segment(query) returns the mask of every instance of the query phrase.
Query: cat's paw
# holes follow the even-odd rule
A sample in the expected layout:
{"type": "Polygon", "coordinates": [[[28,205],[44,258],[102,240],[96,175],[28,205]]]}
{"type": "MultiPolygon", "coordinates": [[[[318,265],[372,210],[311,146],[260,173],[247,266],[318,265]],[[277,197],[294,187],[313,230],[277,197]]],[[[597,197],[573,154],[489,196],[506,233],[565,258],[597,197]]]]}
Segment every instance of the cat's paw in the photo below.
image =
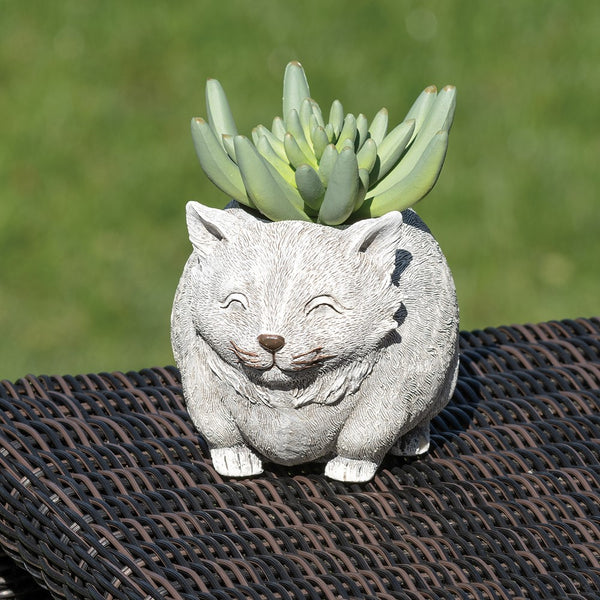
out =
{"type": "Polygon", "coordinates": [[[429,421],[424,425],[419,426],[408,432],[398,440],[394,446],[390,449],[390,453],[397,456],[416,456],[424,454],[429,450],[430,442],[430,434],[429,421]]]}
{"type": "Polygon", "coordinates": [[[259,457],[246,446],[235,446],[224,448],[215,448],[210,451],[214,469],[221,475],[229,477],[248,477],[253,475],[257,475],[263,472],[262,462],[259,457]]]}
{"type": "Polygon", "coordinates": [[[375,474],[378,464],[373,461],[353,459],[337,456],[329,461],[326,465],[325,470],[325,475],[329,478],[345,482],[365,482],[370,480],[375,474]]]}

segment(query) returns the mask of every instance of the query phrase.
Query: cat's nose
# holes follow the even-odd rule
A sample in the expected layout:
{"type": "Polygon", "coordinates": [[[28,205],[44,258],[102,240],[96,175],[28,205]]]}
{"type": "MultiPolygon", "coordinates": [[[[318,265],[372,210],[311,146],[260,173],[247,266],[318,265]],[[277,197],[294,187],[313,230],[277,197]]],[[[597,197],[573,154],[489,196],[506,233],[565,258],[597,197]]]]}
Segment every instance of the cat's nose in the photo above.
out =
{"type": "Polygon", "coordinates": [[[257,338],[260,345],[265,349],[269,351],[274,353],[281,349],[285,344],[285,340],[282,336],[274,334],[259,334],[257,338]]]}

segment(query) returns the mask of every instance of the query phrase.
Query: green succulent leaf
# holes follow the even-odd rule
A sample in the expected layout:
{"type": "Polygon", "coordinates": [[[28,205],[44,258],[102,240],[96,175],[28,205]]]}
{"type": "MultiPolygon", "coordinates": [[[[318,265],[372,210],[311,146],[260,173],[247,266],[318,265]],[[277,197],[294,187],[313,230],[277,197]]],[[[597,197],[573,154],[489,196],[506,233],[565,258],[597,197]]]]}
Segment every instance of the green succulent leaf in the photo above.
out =
{"type": "Polygon", "coordinates": [[[234,146],[233,141],[233,136],[228,134],[222,134],[221,138],[222,144],[226,152],[230,158],[233,162],[237,162],[236,159],[234,146]]]}
{"type": "Polygon", "coordinates": [[[317,126],[311,133],[311,139],[315,156],[315,157],[319,162],[321,159],[324,151],[329,142],[327,134],[325,130],[322,126],[317,126]]]}
{"type": "Polygon", "coordinates": [[[382,179],[397,163],[408,144],[413,134],[415,123],[414,119],[412,119],[401,123],[388,133],[378,147],[378,160],[373,173],[375,181],[382,179]]]}
{"type": "Polygon", "coordinates": [[[287,124],[287,132],[284,138],[284,146],[292,164],[295,164],[288,152],[286,144],[286,140],[290,134],[293,137],[295,145],[297,145],[302,154],[305,158],[301,162],[307,162],[316,167],[317,165],[314,153],[308,142],[298,113],[295,109],[291,109],[287,117],[286,126],[287,124]]]}
{"type": "Polygon", "coordinates": [[[330,124],[333,132],[333,140],[331,137],[329,141],[337,141],[338,138],[342,130],[344,123],[344,113],[342,104],[339,100],[335,99],[332,103],[330,110],[329,117],[329,126],[330,124]]]}
{"type": "Polygon", "coordinates": [[[388,122],[389,116],[386,108],[381,108],[376,114],[370,124],[368,130],[369,135],[376,143],[378,145],[382,142],[387,132],[388,122]]]}
{"type": "Polygon", "coordinates": [[[358,152],[357,157],[359,168],[366,170],[369,174],[374,167],[378,156],[378,150],[377,143],[372,138],[368,138],[358,152]]]}
{"type": "Polygon", "coordinates": [[[290,133],[286,133],[284,140],[285,151],[289,161],[294,168],[298,168],[302,164],[310,164],[316,166],[316,162],[313,157],[311,157],[309,153],[305,153],[299,145],[294,136],[290,133]]]}
{"type": "Polygon", "coordinates": [[[448,131],[442,130],[435,134],[415,165],[409,173],[385,191],[372,197],[370,204],[370,216],[375,217],[380,216],[390,211],[395,210],[401,211],[413,205],[425,196],[436,183],[445,158],[448,142],[448,131]]]}
{"type": "Polygon", "coordinates": [[[436,86],[427,86],[417,98],[409,110],[404,120],[406,121],[411,119],[415,119],[415,129],[413,135],[413,140],[420,131],[422,126],[430,111],[437,96],[437,90],[436,86]]]}
{"type": "Polygon", "coordinates": [[[307,205],[312,209],[317,212],[319,211],[325,190],[318,173],[309,164],[304,164],[299,166],[295,173],[295,182],[301,196],[307,205]]]}
{"type": "Polygon", "coordinates": [[[327,123],[325,127],[325,131],[328,137],[329,143],[334,143],[335,139],[336,141],[336,136],[335,132],[334,127],[331,123],[327,123]]]}
{"type": "Polygon", "coordinates": [[[364,114],[360,113],[356,119],[356,140],[355,144],[357,152],[362,147],[368,137],[368,120],[364,114]]]}
{"type": "Polygon", "coordinates": [[[315,117],[313,113],[312,106],[312,99],[306,97],[302,102],[299,113],[299,118],[303,133],[303,137],[307,141],[311,139],[310,133],[311,131],[311,124],[312,126],[316,125],[315,117]]]}
{"type": "Polygon", "coordinates": [[[277,116],[273,119],[271,132],[279,139],[279,140],[283,142],[284,134],[285,136],[286,130],[285,125],[282,118],[277,116]]]}
{"type": "Polygon", "coordinates": [[[327,186],[334,166],[339,156],[335,145],[331,144],[326,146],[320,161],[318,171],[324,186],[327,186]]]}
{"type": "Polygon", "coordinates": [[[289,185],[295,185],[295,178],[294,171],[287,160],[283,160],[274,149],[269,139],[264,135],[260,135],[255,145],[260,154],[274,167],[289,185]]]}
{"type": "Polygon", "coordinates": [[[294,61],[288,64],[285,70],[283,82],[283,118],[287,127],[287,119],[291,110],[295,110],[298,113],[300,113],[302,103],[304,99],[310,97],[310,93],[309,86],[303,69],[300,62],[294,61]]]}
{"type": "Polygon", "coordinates": [[[345,141],[350,139],[353,149],[355,146],[355,142],[357,130],[357,125],[355,116],[351,113],[345,115],[342,128],[340,132],[336,146],[339,152],[344,146],[345,141]]]}
{"type": "MultiPolygon", "coordinates": [[[[255,131],[257,140],[260,140],[261,137],[266,137],[271,147],[282,160],[287,162],[287,157],[282,139],[280,139],[275,135],[266,127],[263,125],[258,125],[253,131],[255,131]]],[[[253,137],[254,140],[254,134],[253,137]]]]}
{"type": "Polygon", "coordinates": [[[358,211],[364,202],[368,191],[370,178],[369,173],[366,169],[359,168],[358,172],[359,180],[359,187],[356,198],[354,209],[354,211],[358,211]]]}
{"type": "Polygon", "coordinates": [[[319,213],[318,222],[327,225],[340,225],[348,219],[354,210],[360,185],[358,165],[356,155],[352,149],[347,147],[341,151],[330,175],[328,184],[319,213]]]}
{"type": "Polygon", "coordinates": [[[237,130],[232,112],[223,89],[219,81],[215,79],[208,79],[206,86],[206,102],[208,118],[208,122],[217,140],[222,141],[222,135],[228,135],[232,136],[237,134],[237,130]]]}
{"type": "Polygon", "coordinates": [[[314,115],[318,125],[321,127],[325,127],[325,124],[320,106],[319,105],[315,100],[311,99],[312,110],[313,114],[314,115]]]}
{"type": "Polygon", "coordinates": [[[217,139],[213,131],[207,122],[200,118],[194,118],[191,122],[191,131],[196,153],[202,168],[210,180],[227,195],[245,205],[253,207],[253,203],[247,195],[238,166],[231,160],[217,139]]]}
{"type": "Polygon", "coordinates": [[[263,159],[249,139],[239,135],[234,138],[235,150],[243,182],[249,196],[258,210],[268,218],[274,221],[287,220],[311,220],[302,209],[303,201],[299,193],[287,183],[269,163],[263,159]]]}

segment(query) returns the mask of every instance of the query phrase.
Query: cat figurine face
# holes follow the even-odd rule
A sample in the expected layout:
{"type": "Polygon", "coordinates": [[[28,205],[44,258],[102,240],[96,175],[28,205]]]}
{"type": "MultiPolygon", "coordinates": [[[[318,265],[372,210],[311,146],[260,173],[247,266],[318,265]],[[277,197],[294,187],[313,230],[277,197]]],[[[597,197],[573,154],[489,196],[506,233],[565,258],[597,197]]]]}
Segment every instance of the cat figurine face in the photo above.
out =
{"type": "MultiPolygon", "coordinates": [[[[238,208],[215,210],[194,202],[187,205],[188,229],[193,248],[180,282],[172,313],[172,342],[176,361],[180,369],[186,402],[194,423],[208,441],[215,469],[223,475],[244,476],[261,472],[263,459],[290,465],[319,458],[330,458],[325,473],[335,478],[349,480],[370,479],[386,451],[398,442],[410,447],[399,438],[410,431],[418,452],[426,444],[428,420],[447,400],[457,364],[454,356],[444,358],[437,387],[425,382],[427,398],[407,402],[400,399],[412,390],[401,388],[409,378],[406,368],[440,369],[437,347],[428,357],[429,365],[409,364],[423,352],[404,352],[406,327],[415,290],[406,289],[403,280],[416,260],[405,242],[411,237],[400,213],[363,221],[343,229],[296,221],[266,222],[238,208]],[[377,431],[377,425],[390,412],[392,420],[377,431]],[[360,421],[360,434],[352,435],[354,420],[360,421]],[[365,429],[372,433],[372,441],[363,439],[365,429]]],[[[448,353],[455,355],[457,319],[453,285],[441,285],[439,290],[456,321],[445,341],[448,353]]],[[[434,260],[446,276],[447,268],[438,250],[434,260]]],[[[436,313],[435,306],[424,307],[426,311],[436,313]]]]}
{"type": "MultiPolygon", "coordinates": [[[[265,223],[254,219],[241,219],[232,211],[217,213],[218,222],[211,220],[212,230],[193,209],[189,217],[189,226],[198,262],[190,268],[195,300],[192,315],[194,328],[227,365],[239,370],[258,386],[283,390],[304,389],[325,373],[344,367],[373,353],[398,325],[394,318],[401,305],[401,295],[397,287],[390,284],[401,218],[400,214],[370,239],[373,226],[340,230],[329,227],[308,227],[302,222],[265,223]],[[323,251],[333,245],[337,252],[323,251]]],[[[313,398],[322,403],[326,398],[313,398]]]]}

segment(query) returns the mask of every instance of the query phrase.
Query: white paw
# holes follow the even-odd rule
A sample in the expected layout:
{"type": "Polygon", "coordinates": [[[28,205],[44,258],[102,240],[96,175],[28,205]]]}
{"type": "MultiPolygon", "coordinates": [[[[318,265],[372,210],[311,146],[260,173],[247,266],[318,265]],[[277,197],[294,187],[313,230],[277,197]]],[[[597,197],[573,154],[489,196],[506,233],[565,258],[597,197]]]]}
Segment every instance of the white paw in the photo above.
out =
{"type": "Polygon", "coordinates": [[[430,435],[429,422],[425,425],[419,426],[410,431],[400,438],[390,450],[390,453],[397,456],[416,456],[424,454],[429,450],[430,442],[430,435]]]}
{"type": "Polygon", "coordinates": [[[216,448],[210,451],[214,469],[221,475],[231,477],[247,477],[259,474],[263,472],[262,462],[258,456],[245,446],[234,446],[236,447],[216,448]]]}
{"type": "Polygon", "coordinates": [[[365,482],[371,480],[377,470],[378,464],[370,461],[353,459],[337,456],[327,463],[325,469],[325,475],[333,479],[346,482],[365,482]]]}

